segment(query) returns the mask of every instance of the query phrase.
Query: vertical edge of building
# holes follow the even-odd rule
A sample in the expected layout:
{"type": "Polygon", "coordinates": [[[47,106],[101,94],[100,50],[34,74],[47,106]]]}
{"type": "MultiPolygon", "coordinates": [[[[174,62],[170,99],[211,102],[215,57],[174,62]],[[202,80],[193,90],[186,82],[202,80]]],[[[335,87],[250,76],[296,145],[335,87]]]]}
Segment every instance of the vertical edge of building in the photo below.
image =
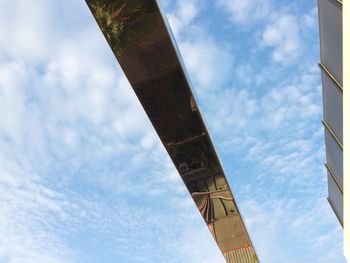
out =
{"type": "Polygon", "coordinates": [[[320,61],[319,65],[321,70],[322,78],[323,110],[323,118],[322,123],[324,127],[325,136],[326,161],[325,166],[327,174],[328,186],[328,201],[339,221],[342,226],[344,217],[343,200],[344,185],[343,178],[343,116],[343,65],[342,67],[343,48],[342,1],[338,0],[318,0],[319,19],[320,31],[320,61]]]}
{"type": "Polygon", "coordinates": [[[350,199],[349,193],[350,185],[350,180],[349,176],[350,168],[350,147],[349,149],[350,141],[350,75],[350,49],[348,48],[350,45],[350,4],[349,0],[344,0],[343,7],[343,73],[344,71],[343,80],[344,89],[343,98],[343,119],[344,127],[343,131],[344,135],[344,197],[344,254],[348,262],[350,262],[350,230],[349,226],[350,220],[350,209],[349,211],[350,199]]]}

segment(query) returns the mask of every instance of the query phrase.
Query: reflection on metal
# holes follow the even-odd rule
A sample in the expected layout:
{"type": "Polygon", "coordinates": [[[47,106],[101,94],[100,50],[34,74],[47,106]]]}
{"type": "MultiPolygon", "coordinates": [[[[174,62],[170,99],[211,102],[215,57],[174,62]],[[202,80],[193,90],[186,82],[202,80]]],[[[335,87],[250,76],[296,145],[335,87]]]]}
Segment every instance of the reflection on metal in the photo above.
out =
{"type": "Polygon", "coordinates": [[[201,137],[206,135],[206,133],[204,132],[199,135],[195,136],[193,136],[191,137],[179,142],[168,143],[167,146],[169,147],[182,144],[187,143],[191,141],[193,141],[201,137]]]}
{"type": "Polygon", "coordinates": [[[324,126],[332,136],[342,150],[343,150],[343,146],[339,139],[336,136],[334,132],[327,123],[327,121],[326,123],[323,119],[322,122],[322,123],[324,126]]]}
{"type": "Polygon", "coordinates": [[[343,190],[339,182],[331,168],[325,163],[326,164],[324,164],[328,172],[331,176],[339,189],[342,194],[343,194],[343,190]]]}
{"type": "Polygon", "coordinates": [[[254,251],[252,247],[250,246],[246,247],[244,247],[236,250],[225,253],[225,258],[227,262],[238,262],[251,263],[255,263],[254,258],[254,251]]]}
{"type": "Polygon", "coordinates": [[[89,7],[137,96],[177,169],[208,227],[225,257],[228,262],[234,263],[259,262],[239,211],[233,197],[229,186],[192,92],[178,52],[156,0],[126,0],[122,1],[114,0],[86,0],[89,7]]]}
{"type": "Polygon", "coordinates": [[[329,198],[327,198],[328,201],[333,211],[341,225],[343,228],[343,221],[341,217],[340,217],[336,211],[334,204],[333,204],[331,199],[329,198]]]}
{"type": "Polygon", "coordinates": [[[343,92],[343,88],[342,86],[336,79],[328,70],[322,63],[318,63],[319,67],[325,72],[336,85],[337,88],[342,92],[343,92]]]}

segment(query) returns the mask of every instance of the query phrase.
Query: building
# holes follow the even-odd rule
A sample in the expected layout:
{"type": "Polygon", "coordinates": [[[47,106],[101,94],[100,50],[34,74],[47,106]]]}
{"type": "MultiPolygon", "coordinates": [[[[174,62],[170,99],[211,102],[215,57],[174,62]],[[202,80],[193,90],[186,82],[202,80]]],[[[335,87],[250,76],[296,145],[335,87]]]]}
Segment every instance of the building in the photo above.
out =
{"type": "Polygon", "coordinates": [[[343,210],[343,118],[343,67],[342,63],[343,55],[342,1],[338,0],[318,0],[320,31],[320,66],[322,73],[323,107],[323,112],[324,118],[322,122],[325,129],[326,161],[325,167],[327,171],[329,196],[328,201],[342,226],[344,221],[343,210]]]}

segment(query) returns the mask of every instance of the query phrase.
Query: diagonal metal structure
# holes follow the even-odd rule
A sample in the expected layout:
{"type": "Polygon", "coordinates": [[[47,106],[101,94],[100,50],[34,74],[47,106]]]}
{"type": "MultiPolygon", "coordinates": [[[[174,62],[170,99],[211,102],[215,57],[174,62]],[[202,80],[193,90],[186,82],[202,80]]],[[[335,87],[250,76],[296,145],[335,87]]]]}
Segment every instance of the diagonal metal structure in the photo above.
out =
{"type": "Polygon", "coordinates": [[[180,55],[165,17],[162,13],[156,0],[86,0],[90,9],[106,39],[155,129],[206,223],[224,256],[227,262],[234,263],[254,263],[259,262],[219,160],[197,105],[180,55]]]}

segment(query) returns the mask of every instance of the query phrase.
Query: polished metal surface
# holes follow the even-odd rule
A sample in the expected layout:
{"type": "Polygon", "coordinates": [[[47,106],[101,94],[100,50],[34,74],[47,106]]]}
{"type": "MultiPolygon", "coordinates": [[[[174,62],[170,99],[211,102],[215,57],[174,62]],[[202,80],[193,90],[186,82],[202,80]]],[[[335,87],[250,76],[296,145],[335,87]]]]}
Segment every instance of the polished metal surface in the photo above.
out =
{"type": "Polygon", "coordinates": [[[336,215],[341,225],[343,221],[343,127],[343,67],[342,63],[343,51],[342,6],[342,2],[337,0],[318,0],[318,4],[320,31],[320,61],[319,65],[322,71],[323,101],[323,111],[324,119],[322,122],[325,128],[326,165],[328,176],[328,200],[336,215]]]}
{"type": "Polygon", "coordinates": [[[228,262],[237,263],[258,262],[256,254],[233,196],[193,95],[187,76],[181,61],[181,57],[172,38],[170,30],[167,26],[166,21],[159,8],[158,3],[154,0],[126,0],[122,1],[114,0],[86,0],[89,7],[105,37],[160,138],[214,238],[228,262]]]}
{"type": "Polygon", "coordinates": [[[343,73],[342,60],[343,53],[342,40],[342,5],[336,1],[332,0],[318,0],[318,6],[320,26],[320,54],[321,64],[325,66],[325,67],[342,87],[343,81],[342,77],[343,73]]]}
{"type": "Polygon", "coordinates": [[[324,121],[329,127],[333,131],[334,135],[342,146],[343,142],[343,93],[331,79],[328,75],[322,72],[322,83],[323,101],[323,105],[324,121]]]}
{"type": "Polygon", "coordinates": [[[332,135],[327,128],[325,131],[325,137],[326,155],[326,159],[327,165],[333,172],[341,186],[343,185],[343,151],[332,135]]]}
{"type": "Polygon", "coordinates": [[[339,189],[339,190],[343,195],[343,182],[340,182],[336,175],[335,174],[332,170],[328,165],[326,162],[325,165],[327,171],[332,178],[335,183],[339,189]]]}

